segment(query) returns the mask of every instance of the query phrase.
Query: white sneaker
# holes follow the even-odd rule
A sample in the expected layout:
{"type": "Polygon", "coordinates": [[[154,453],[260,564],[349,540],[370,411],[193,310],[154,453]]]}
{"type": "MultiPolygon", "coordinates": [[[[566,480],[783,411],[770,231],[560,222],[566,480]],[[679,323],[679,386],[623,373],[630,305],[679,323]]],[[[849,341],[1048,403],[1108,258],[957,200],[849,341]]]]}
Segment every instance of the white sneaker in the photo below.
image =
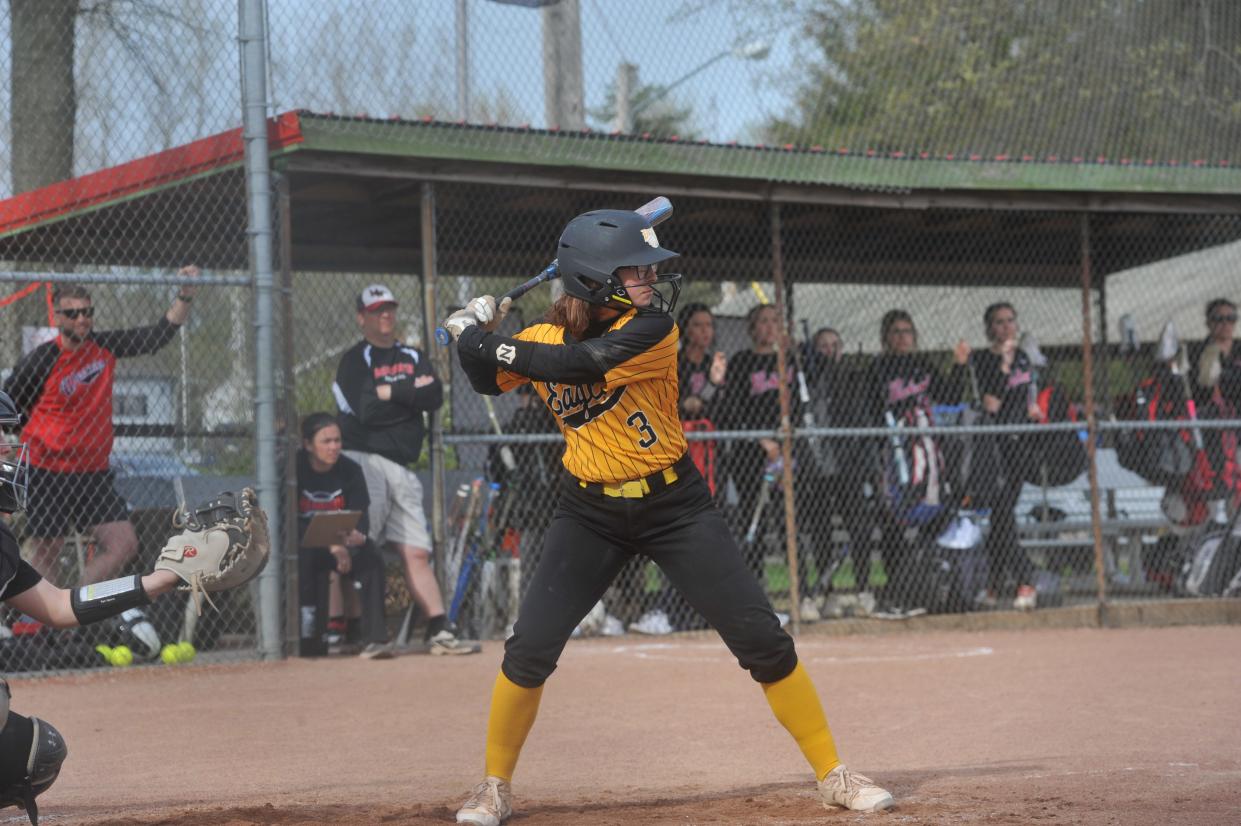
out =
{"type": "Polygon", "coordinates": [[[1027,585],[1021,585],[1018,589],[1013,604],[1014,609],[1019,610],[1034,610],[1037,606],[1037,591],[1033,586],[1027,585]]]}
{"type": "Polygon", "coordinates": [[[855,811],[877,811],[885,809],[893,805],[892,795],[865,776],[851,772],[842,764],[831,771],[817,785],[824,807],[838,806],[855,811]]]}
{"type": "Polygon", "coordinates": [[[429,652],[433,655],[441,656],[448,655],[466,655],[480,652],[482,647],[475,643],[469,642],[459,639],[449,628],[444,628],[430,638],[429,643],[429,652]]]}
{"type": "Polygon", "coordinates": [[[363,659],[392,659],[395,655],[392,646],[387,643],[369,643],[363,649],[358,656],[363,659]]]}
{"type": "Polygon", "coordinates": [[[624,625],[620,619],[611,614],[607,614],[600,630],[600,635],[609,637],[618,636],[623,636],[625,633],[624,625]]]}
{"type": "Polygon", "coordinates": [[[638,621],[629,624],[629,631],[647,635],[666,635],[672,633],[673,629],[665,612],[660,610],[654,610],[644,613],[638,621]]]}
{"type": "Polygon", "coordinates": [[[607,617],[607,612],[604,604],[600,599],[581,621],[575,629],[571,636],[575,637],[592,636],[600,634],[607,617]]]}
{"type": "Polygon", "coordinates": [[[802,622],[812,623],[820,621],[822,617],[815,599],[809,596],[802,598],[800,605],[800,618],[802,622]]]}
{"type": "Polygon", "coordinates": [[[475,787],[471,795],[458,811],[456,815],[456,823],[476,824],[474,826],[498,826],[512,815],[512,795],[510,783],[494,776],[487,776],[484,781],[475,787]]]}
{"type": "Polygon", "coordinates": [[[857,594],[857,598],[859,610],[858,613],[862,616],[869,616],[874,613],[877,605],[877,601],[873,593],[869,591],[864,591],[857,594]]]}
{"type": "Polygon", "coordinates": [[[117,621],[123,643],[128,645],[138,657],[148,660],[154,660],[160,657],[162,646],[158,633],[145,614],[140,608],[135,607],[127,610],[120,615],[117,621]]]}

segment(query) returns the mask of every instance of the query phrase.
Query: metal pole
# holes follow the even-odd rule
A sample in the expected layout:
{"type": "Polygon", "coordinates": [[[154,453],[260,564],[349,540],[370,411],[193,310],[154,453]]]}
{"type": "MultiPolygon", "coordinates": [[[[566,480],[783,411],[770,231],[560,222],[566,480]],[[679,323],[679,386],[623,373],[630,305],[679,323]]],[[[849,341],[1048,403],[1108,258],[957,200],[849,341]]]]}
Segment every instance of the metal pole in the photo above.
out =
{"type": "Polygon", "coordinates": [[[455,15],[456,55],[457,115],[458,119],[464,122],[469,120],[469,46],[468,23],[468,0],[456,0],[455,15]]]}
{"type": "MultiPolygon", "coordinates": [[[[436,295],[437,268],[436,255],[435,192],[434,183],[426,182],[422,186],[421,213],[421,239],[424,330],[423,343],[424,353],[433,358],[436,371],[444,386],[445,398],[450,395],[452,370],[450,350],[446,348],[431,348],[430,333],[437,326],[436,295]]],[[[445,482],[443,423],[442,408],[429,414],[429,451],[432,479],[432,510],[431,523],[433,550],[436,560],[436,570],[442,581],[446,569],[443,560],[445,540],[445,482]]],[[[447,588],[451,583],[441,581],[441,588],[447,588]]]]}
{"type": "Polygon", "coordinates": [[[618,67],[616,82],[616,116],[615,129],[621,134],[629,134],[634,131],[633,98],[637,88],[637,67],[633,64],[622,62],[618,67]]]}
{"type": "Polygon", "coordinates": [[[1089,233],[1089,216],[1083,212],[1081,216],[1080,249],[1081,269],[1083,388],[1085,411],[1087,422],[1087,450],[1091,516],[1100,624],[1105,624],[1107,609],[1101,510],[1096,449],[1098,426],[1094,395],[1093,332],[1091,316],[1092,292],[1092,275],[1089,233]]]}
{"type": "MultiPolygon", "coordinates": [[[[243,136],[247,190],[250,263],[254,286],[256,481],[260,504],[268,513],[272,547],[280,558],[284,553],[276,437],[276,388],[274,340],[272,199],[267,128],[267,101],[266,0],[239,0],[239,39],[241,52],[243,136]]],[[[259,578],[259,610],[260,650],[263,658],[276,659],[281,656],[280,614],[282,565],[267,565],[259,578]]]]}
{"type": "Polygon", "coordinates": [[[283,555],[284,631],[284,651],[289,655],[297,655],[300,635],[299,587],[297,551],[293,544],[298,534],[298,510],[297,459],[300,446],[300,432],[294,371],[295,355],[293,304],[291,195],[287,172],[278,171],[275,176],[279,230],[281,291],[280,297],[282,359],[285,390],[283,410],[283,458],[284,487],[282,498],[286,508],[285,527],[293,552],[283,555]]]}
{"type": "Polygon", "coordinates": [[[559,2],[542,7],[543,64],[544,76],[546,125],[548,129],[575,131],[584,129],[585,123],[579,0],[559,0],[559,2]]]}
{"type": "MultiPolygon", "coordinates": [[[[797,635],[800,630],[799,568],[798,564],[792,452],[791,404],[789,382],[785,379],[788,375],[788,358],[783,340],[777,339],[777,368],[780,378],[778,387],[781,422],[783,463],[782,488],[786,528],[786,549],[788,562],[792,634],[797,635]]],[[[786,322],[784,292],[785,287],[782,256],[782,240],[779,203],[772,203],[771,208],[771,234],[773,277],[776,309],[782,334],[787,328],[786,322]]]]}

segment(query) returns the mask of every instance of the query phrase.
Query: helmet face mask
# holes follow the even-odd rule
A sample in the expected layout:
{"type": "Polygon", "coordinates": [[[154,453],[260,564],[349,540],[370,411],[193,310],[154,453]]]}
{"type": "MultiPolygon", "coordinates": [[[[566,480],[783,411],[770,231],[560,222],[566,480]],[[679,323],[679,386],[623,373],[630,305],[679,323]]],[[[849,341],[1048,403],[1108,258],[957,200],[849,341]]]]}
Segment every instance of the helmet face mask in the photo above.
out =
{"type": "MultiPolygon", "coordinates": [[[[682,274],[678,273],[658,274],[655,279],[640,286],[651,289],[651,301],[645,305],[636,304],[619,275],[613,274],[604,285],[587,278],[584,288],[597,297],[593,299],[585,299],[590,303],[611,308],[624,312],[633,309],[640,311],[672,314],[678,301],[681,288],[682,274]],[[660,285],[664,285],[664,290],[660,290],[660,285]]],[[[575,293],[566,288],[566,292],[583,297],[575,293]]]]}
{"type": "Polygon", "coordinates": [[[0,512],[11,513],[24,509],[27,502],[29,458],[26,445],[10,438],[8,433],[20,425],[20,416],[14,403],[7,393],[0,391],[0,512]]]}
{"type": "Polygon", "coordinates": [[[625,311],[636,309],[654,312],[672,312],[679,296],[681,275],[672,273],[661,275],[650,283],[653,301],[646,307],[637,307],[618,274],[621,268],[652,266],[679,256],[676,252],[661,247],[654,230],[646,218],[634,212],[618,210],[597,210],[576,217],[567,225],[559,240],[557,260],[566,293],[595,305],[625,311]],[[659,284],[669,285],[671,296],[657,288],[659,284]]]}

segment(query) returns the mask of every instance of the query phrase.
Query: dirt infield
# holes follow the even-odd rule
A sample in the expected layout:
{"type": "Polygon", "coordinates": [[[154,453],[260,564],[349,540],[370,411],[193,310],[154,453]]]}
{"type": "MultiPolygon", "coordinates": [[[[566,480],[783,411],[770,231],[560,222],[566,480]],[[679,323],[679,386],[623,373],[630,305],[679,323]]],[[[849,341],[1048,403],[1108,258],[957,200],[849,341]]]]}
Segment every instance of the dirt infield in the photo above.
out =
{"type": "MultiPolygon", "coordinates": [[[[516,779],[517,824],[797,824],[801,823],[1000,824],[1220,824],[1241,822],[1241,730],[1236,693],[1241,683],[1241,627],[917,633],[866,637],[803,636],[798,649],[819,686],[845,760],[893,790],[898,806],[884,815],[821,810],[801,754],[772,718],[761,693],[714,638],[629,638],[573,642],[549,685],[516,779]]],[[[40,801],[47,824],[445,824],[480,772],[487,702],[502,648],[490,643],[481,656],[454,659],[412,655],[388,661],[338,659],[235,666],[166,667],[15,683],[14,710],[52,720],[65,735],[71,752],[60,780],[40,801]]],[[[12,809],[0,812],[0,824],[20,822],[12,809]]]]}

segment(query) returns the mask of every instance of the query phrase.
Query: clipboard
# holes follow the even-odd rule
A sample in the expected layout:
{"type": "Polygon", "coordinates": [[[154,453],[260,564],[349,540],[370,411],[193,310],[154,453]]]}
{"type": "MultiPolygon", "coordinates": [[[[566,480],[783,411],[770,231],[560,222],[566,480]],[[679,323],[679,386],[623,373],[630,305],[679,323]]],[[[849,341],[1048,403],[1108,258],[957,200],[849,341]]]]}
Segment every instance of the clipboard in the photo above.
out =
{"type": "Polygon", "coordinates": [[[323,511],[314,513],[300,544],[306,548],[323,547],[341,543],[341,536],[355,529],[361,517],[361,511],[323,511]]]}

